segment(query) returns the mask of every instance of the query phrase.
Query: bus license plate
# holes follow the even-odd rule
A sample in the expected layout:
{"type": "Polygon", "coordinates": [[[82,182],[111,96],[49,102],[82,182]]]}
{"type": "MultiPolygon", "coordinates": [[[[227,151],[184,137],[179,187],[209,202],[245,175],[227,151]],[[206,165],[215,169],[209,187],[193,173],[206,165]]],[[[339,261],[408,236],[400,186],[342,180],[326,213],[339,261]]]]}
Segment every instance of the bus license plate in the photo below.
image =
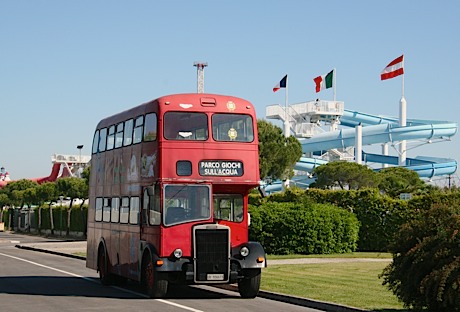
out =
{"type": "Polygon", "coordinates": [[[224,280],[224,274],[207,274],[207,280],[212,281],[219,281],[224,280]]]}

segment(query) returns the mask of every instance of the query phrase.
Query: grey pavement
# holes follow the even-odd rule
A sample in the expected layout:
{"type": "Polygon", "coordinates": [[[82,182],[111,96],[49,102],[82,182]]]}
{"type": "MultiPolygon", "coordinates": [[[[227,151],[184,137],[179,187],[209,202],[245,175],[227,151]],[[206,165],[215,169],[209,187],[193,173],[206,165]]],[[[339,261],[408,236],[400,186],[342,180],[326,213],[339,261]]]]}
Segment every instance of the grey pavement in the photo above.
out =
{"type": "MultiPolygon", "coordinates": [[[[28,236],[19,235],[14,239],[14,244],[19,248],[32,250],[50,253],[77,258],[84,260],[85,258],[87,244],[86,241],[77,241],[53,239],[29,239],[28,236]]],[[[258,296],[265,298],[289,303],[317,309],[322,311],[345,312],[365,312],[366,310],[325,302],[298,297],[264,291],[260,291],[258,296]]],[[[311,264],[322,263],[355,262],[376,261],[383,261],[390,262],[392,259],[347,258],[300,258],[296,259],[267,260],[267,265],[311,264]]],[[[237,285],[224,285],[220,288],[237,291],[237,285]]]]}

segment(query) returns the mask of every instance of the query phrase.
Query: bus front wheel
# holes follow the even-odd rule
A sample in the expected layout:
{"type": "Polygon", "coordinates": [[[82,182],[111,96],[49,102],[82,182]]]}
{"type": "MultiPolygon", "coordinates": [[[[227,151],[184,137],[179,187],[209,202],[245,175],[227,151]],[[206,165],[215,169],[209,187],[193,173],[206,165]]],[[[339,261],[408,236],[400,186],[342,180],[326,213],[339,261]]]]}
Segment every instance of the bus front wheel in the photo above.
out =
{"type": "Polygon", "coordinates": [[[238,281],[238,289],[241,296],[241,297],[246,298],[255,298],[257,295],[259,291],[261,280],[261,269],[247,269],[244,273],[244,278],[238,281]]]}
{"type": "Polygon", "coordinates": [[[144,259],[142,266],[142,279],[144,288],[147,295],[151,298],[160,298],[165,296],[167,292],[168,281],[162,278],[160,273],[156,271],[150,255],[146,255],[144,259]]]}

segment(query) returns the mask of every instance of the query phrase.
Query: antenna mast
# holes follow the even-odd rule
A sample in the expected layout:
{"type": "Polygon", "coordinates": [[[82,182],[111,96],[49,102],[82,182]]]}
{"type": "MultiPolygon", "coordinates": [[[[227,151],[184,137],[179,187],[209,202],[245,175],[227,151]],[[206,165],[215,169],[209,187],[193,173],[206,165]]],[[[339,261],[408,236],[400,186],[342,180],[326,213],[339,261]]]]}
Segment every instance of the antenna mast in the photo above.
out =
{"type": "Polygon", "coordinates": [[[194,62],[194,66],[197,67],[197,93],[204,93],[204,68],[208,66],[207,62],[201,63],[203,62],[194,62]]]}

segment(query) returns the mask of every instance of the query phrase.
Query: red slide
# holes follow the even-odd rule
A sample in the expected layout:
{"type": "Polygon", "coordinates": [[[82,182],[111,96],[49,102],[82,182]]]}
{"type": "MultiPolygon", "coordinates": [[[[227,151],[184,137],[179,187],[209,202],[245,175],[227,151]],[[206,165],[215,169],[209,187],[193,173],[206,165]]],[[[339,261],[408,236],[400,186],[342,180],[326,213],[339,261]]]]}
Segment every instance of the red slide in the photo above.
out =
{"type": "MultiPolygon", "coordinates": [[[[61,167],[61,163],[54,163],[52,169],[51,173],[50,175],[46,177],[34,178],[29,179],[29,180],[34,181],[40,184],[47,182],[54,182],[58,178],[61,167]]],[[[69,172],[68,167],[64,166],[63,171],[61,175],[63,177],[71,176],[71,173],[69,172]]],[[[4,187],[7,184],[13,181],[0,181],[0,188],[4,187]]]]}

